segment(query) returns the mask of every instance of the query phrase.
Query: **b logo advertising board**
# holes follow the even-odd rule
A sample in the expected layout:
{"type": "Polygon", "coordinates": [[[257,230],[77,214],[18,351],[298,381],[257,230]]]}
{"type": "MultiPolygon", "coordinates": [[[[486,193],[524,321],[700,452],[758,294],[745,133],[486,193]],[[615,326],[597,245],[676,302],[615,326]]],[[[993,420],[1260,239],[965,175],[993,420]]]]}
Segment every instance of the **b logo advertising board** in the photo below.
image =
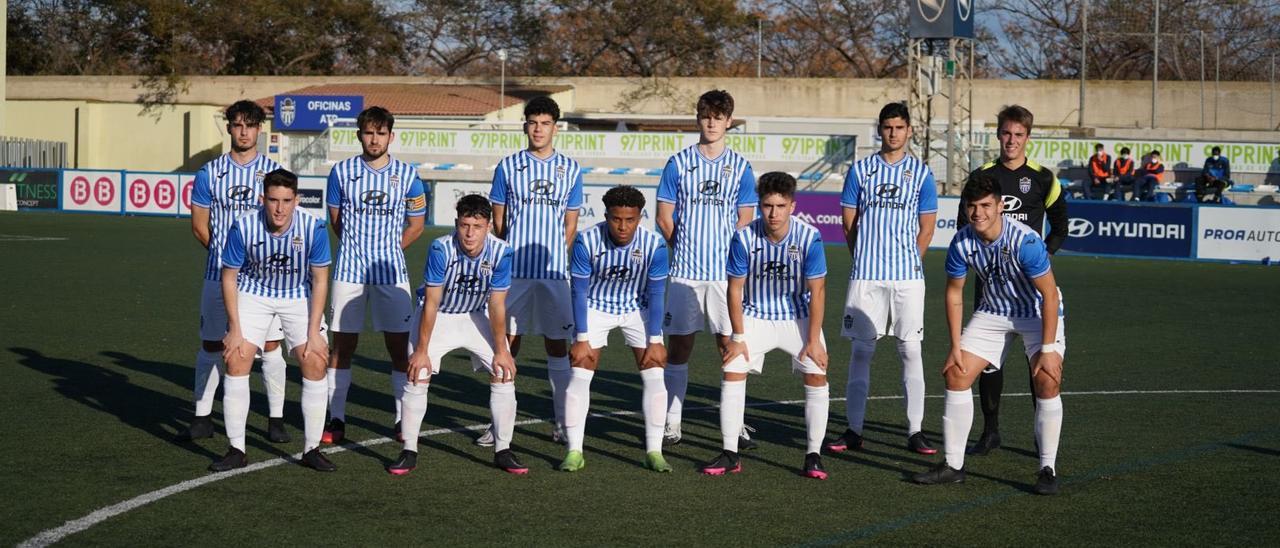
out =
{"type": "Polygon", "coordinates": [[[122,199],[121,190],[122,173],[117,171],[66,170],[63,174],[62,209],[70,211],[101,212],[122,212],[122,199]]]}
{"type": "Polygon", "coordinates": [[[177,174],[160,174],[128,173],[126,178],[125,193],[125,212],[135,214],[176,215],[179,213],[182,196],[182,190],[180,178],[177,174]]]}

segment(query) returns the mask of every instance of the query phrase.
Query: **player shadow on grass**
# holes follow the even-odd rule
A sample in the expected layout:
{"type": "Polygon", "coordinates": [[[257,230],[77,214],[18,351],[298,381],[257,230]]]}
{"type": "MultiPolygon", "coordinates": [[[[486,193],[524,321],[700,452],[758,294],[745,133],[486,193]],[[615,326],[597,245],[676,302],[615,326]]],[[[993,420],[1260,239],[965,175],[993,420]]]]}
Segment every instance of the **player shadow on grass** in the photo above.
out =
{"type": "MultiPolygon", "coordinates": [[[[171,363],[150,361],[125,353],[113,351],[103,351],[99,354],[112,360],[115,365],[140,373],[145,373],[161,379],[168,380],[181,388],[189,388],[192,373],[189,367],[171,363]]],[[[266,395],[255,387],[251,401],[259,410],[258,417],[251,417],[246,427],[246,444],[256,449],[277,457],[287,457],[291,454],[288,450],[290,444],[278,445],[267,442],[266,420],[268,416],[266,395]]],[[[198,447],[202,446],[182,437],[188,425],[184,424],[172,432],[166,440],[185,447],[198,447]]],[[[178,407],[158,406],[160,410],[173,409],[172,415],[180,417],[191,417],[192,409],[191,402],[184,400],[178,407]]],[[[225,425],[217,425],[214,441],[221,439],[225,442],[225,425]]],[[[286,402],[286,418],[289,414],[289,402],[286,402]]],[[[301,422],[294,426],[301,431],[301,422]]],[[[173,422],[173,416],[164,419],[173,422]]],[[[222,455],[216,454],[210,458],[216,458],[222,455]]]]}
{"type": "MultiPolygon", "coordinates": [[[[183,448],[195,454],[212,459],[221,455],[200,445],[180,442],[176,438],[179,431],[185,430],[186,425],[179,423],[177,417],[193,413],[191,400],[149,389],[130,381],[130,376],[96,364],[47,356],[38,350],[12,346],[9,351],[18,356],[18,363],[51,378],[56,392],[91,409],[111,415],[126,425],[150,434],[161,440],[183,448]]],[[[159,364],[158,366],[181,369],[173,364],[159,364]]]]}

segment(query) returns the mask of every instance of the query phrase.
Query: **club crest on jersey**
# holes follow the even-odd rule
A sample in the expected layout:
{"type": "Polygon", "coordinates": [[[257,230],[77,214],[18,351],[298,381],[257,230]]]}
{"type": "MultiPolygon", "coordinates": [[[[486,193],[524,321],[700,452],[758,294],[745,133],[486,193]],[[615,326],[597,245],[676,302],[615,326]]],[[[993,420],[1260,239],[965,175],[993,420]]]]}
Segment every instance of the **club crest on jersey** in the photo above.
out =
{"type": "Polygon", "coordinates": [[[566,167],[563,165],[558,165],[556,169],[556,176],[557,180],[564,180],[566,173],[566,167]]]}
{"type": "Polygon", "coordinates": [[[909,185],[912,180],[913,172],[909,169],[905,169],[902,174],[901,182],[904,186],[909,185]]]}
{"type": "Polygon", "coordinates": [[[800,261],[800,251],[797,245],[793,244],[790,244],[787,249],[787,254],[789,259],[793,261],[800,261]]]}
{"type": "Polygon", "coordinates": [[[301,252],[303,250],[303,246],[304,242],[301,236],[295,235],[291,241],[292,248],[297,252],[301,252]]]}
{"type": "Polygon", "coordinates": [[[1019,179],[1018,185],[1019,191],[1025,194],[1030,191],[1032,182],[1030,178],[1026,177],[1023,177],[1019,179]]]}
{"type": "Polygon", "coordinates": [[[722,178],[726,179],[726,181],[731,178],[733,173],[733,169],[732,165],[725,164],[727,165],[722,166],[721,170],[722,178]]]}
{"type": "Polygon", "coordinates": [[[391,186],[392,190],[392,194],[398,194],[399,190],[400,178],[398,174],[391,174],[389,177],[389,182],[391,186]]]}
{"type": "Polygon", "coordinates": [[[631,260],[636,263],[643,263],[643,252],[639,249],[634,249],[630,252],[631,260]]]}
{"type": "Polygon", "coordinates": [[[487,277],[492,274],[492,266],[489,260],[486,259],[481,262],[479,266],[480,271],[482,275],[487,277]]]}
{"type": "Polygon", "coordinates": [[[255,181],[259,182],[260,183],[264,180],[265,176],[265,172],[261,170],[257,170],[255,173],[255,181]]]}

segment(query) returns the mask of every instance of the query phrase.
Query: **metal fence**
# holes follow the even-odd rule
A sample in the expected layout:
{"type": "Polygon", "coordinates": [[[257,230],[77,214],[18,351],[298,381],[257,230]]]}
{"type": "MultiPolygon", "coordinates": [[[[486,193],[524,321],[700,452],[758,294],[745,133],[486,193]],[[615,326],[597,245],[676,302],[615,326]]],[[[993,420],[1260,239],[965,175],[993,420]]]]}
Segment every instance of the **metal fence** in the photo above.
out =
{"type": "Polygon", "coordinates": [[[8,137],[0,137],[0,166],[13,167],[56,168],[67,168],[67,143],[63,142],[48,141],[8,137]]]}

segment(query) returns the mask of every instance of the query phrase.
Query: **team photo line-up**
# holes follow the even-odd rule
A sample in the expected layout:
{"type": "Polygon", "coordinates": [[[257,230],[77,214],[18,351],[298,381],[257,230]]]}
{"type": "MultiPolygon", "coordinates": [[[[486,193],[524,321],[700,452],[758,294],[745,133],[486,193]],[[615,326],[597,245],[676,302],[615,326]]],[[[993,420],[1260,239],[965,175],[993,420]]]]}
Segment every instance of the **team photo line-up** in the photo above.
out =
{"type": "MultiPolygon", "coordinates": [[[[194,387],[195,415],[185,436],[192,440],[213,437],[212,407],[220,383],[228,451],[208,467],[215,473],[244,467],[251,365],[260,356],[269,409],[267,438],[278,444],[292,441],[283,421],[286,349],[302,370],[303,464],[321,472],[337,470],[319,447],[344,441],[352,357],[368,314],[391,356],[396,436],[404,449],[386,471],[399,476],[414,471],[431,382],[448,352],[465,349],[474,370],[489,376],[491,424],[474,443],[494,448],[494,466],[515,475],[530,471],[511,449],[517,409],[516,360],[525,336],[542,336],[554,406],[553,440],[566,446],[559,471],[575,472],[586,467],[584,438],[593,378],[610,332],[617,328],[632,351],[642,384],[645,469],[671,473],[662,448],[679,443],[690,365],[722,368],[719,414],[723,450],[698,468],[713,477],[743,470],[739,452],[755,446],[744,420],[748,376],[762,373],[766,353],[782,349],[803,385],[806,438],[803,476],[826,480],[821,454],[861,450],[871,363],[879,338],[894,336],[903,369],[908,451],[929,456],[938,452],[924,434],[924,259],[938,211],[936,181],[928,165],[909,153],[911,117],[904,103],[887,103],[878,115],[880,150],[851,164],[841,194],[844,234],[852,262],[840,333],[851,344],[843,434],[825,441],[830,403],[827,344],[822,327],[826,311],[826,253],[819,230],[794,216],[796,179],[779,171],[756,176],[746,159],[725,145],[735,105],[729,93],[716,89],[700,96],[696,108],[700,141],[669,158],[657,189],[656,231],[641,225],[646,199],[635,187],[620,185],[604,193],[605,221],[578,231],[584,183],[580,165],[552,148],[561,110],[547,97],[532,98],[523,109],[527,147],[497,164],[489,196],[469,195],[458,200],[453,231],[430,242],[422,282],[411,286],[404,252],[424,231],[426,193],[414,167],[389,155],[395,118],[383,107],[369,107],[356,118],[361,154],[335,164],[327,180],[327,220],[298,208],[297,177],[255,149],[265,111],[252,101],[239,101],[225,110],[232,149],[198,171],[192,196],[192,232],[207,250],[194,387]],[[714,337],[719,355],[693,357],[695,334],[706,330],[714,337]],[[331,258],[330,233],[339,240],[331,258]]],[[[910,479],[921,484],[964,482],[966,455],[985,455],[1000,445],[998,415],[1006,349],[1020,336],[1035,397],[1036,494],[1057,493],[1056,455],[1063,414],[1059,391],[1065,351],[1064,306],[1049,261],[1066,237],[1066,202],[1051,172],[1025,158],[1033,114],[1016,104],[998,113],[999,158],[971,172],[962,191],[958,227],[946,255],[945,315],[950,347],[941,371],[946,386],[941,461],[910,479]],[[966,447],[974,416],[972,386],[977,383],[984,425],[976,444],[966,447]],[[970,271],[976,275],[974,313],[964,321],[964,287],[970,271]]]]}

